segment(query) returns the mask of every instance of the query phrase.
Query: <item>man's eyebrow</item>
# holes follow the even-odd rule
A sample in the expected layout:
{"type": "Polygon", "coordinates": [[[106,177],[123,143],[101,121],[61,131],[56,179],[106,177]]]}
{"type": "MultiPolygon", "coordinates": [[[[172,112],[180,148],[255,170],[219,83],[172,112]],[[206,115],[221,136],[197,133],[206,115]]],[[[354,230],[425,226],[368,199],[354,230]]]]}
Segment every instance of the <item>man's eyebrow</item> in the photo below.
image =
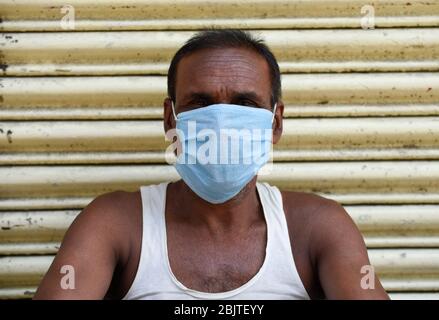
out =
{"type": "Polygon", "coordinates": [[[237,92],[231,95],[233,100],[243,99],[256,100],[254,101],[262,102],[263,100],[256,92],[252,91],[247,91],[243,92],[237,92]]]}
{"type": "MultiPolygon", "coordinates": [[[[234,101],[248,99],[260,104],[263,105],[264,101],[260,95],[253,91],[236,91],[231,94],[231,100],[234,101]]],[[[190,92],[184,96],[182,100],[185,101],[198,100],[203,100],[209,103],[213,103],[215,102],[215,98],[212,94],[205,92],[199,92],[193,91],[195,92],[190,92]]]]}
{"type": "Polygon", "coordinates": [[[210,102],[214,100],[213,96],[208,93],[202,92],[190,92],[184,96],[183,100],[185,101],[198,99],[203,100],[209,101],[210,102]]]}

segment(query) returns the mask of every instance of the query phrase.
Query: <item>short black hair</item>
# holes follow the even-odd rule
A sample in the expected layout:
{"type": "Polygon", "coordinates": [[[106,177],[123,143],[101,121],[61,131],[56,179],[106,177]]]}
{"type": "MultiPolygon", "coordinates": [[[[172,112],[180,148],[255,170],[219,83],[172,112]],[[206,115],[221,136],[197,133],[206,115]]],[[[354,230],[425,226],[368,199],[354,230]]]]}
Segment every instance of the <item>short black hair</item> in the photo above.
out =
{"type": "Polygon", "coordinates": [[[188,40],[176,53],[172,59],[169,67],[167,79],[167,85],[168,95],[175,104],[176,97],[176,75],[178,64],[182,58],[202,49],[215,48],[247,48],[259,54],[265,59],[269,66],[271,85],[271,103],[273,107],[281,97],[281,79],[279,67],[276,59],[274,55],[262,39],[257,38],[248,32],[237,29],[207,29],[197,33],[188,40]]]}

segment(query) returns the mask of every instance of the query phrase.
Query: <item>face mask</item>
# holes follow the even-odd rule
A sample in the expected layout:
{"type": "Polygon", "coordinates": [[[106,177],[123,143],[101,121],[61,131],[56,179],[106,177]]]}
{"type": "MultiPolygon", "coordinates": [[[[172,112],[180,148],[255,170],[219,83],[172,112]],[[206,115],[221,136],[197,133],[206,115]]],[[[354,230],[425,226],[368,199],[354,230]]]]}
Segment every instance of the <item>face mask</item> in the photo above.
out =
{"type": "Polygon", "coordinates": [[[172,103],[173,114],[176,120],[176,130],[181,146],[181,151],[174,166],[185,183],[201,198],[213,204],[224,203],[239,193],[269,159],[272,145],[272,124],[274,117],[276,106],[275,104],[273,112],[260,108],[228,104],[216,104],[176,114],[172,103]]]}

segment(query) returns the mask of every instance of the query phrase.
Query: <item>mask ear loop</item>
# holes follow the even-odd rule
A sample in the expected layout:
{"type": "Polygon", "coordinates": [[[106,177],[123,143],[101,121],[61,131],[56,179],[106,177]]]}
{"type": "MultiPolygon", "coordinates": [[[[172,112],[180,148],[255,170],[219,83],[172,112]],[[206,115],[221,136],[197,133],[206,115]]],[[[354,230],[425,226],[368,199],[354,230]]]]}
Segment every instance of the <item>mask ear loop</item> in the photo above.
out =
{"type": "Polygon", "coordinates": [[[174,105],[172,99],[171,101],[171,106],[174,118],[177,122],[178,119],[177,118],[177,114],[176,116],[174,105]]]}
{"type": "Polygon", "coordinates": [[[277,102],[276,102],[273,109],[272,122],[273,124],[274,119],[277,106],[277,102]]]}

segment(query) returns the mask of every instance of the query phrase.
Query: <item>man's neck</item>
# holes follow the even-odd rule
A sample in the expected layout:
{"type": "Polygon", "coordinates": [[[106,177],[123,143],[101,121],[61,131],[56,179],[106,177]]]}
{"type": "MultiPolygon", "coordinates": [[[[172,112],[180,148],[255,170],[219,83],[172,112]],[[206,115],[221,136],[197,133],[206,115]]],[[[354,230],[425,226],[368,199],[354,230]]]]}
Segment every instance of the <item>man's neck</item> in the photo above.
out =
{"type": "Polygon", "coordinates": [[[181,180],[171,184],[168,189],[168,196],[170,200],[172,211],[187,222],[195,224],[203,224],[210,230],[214,231],[223,230],[246,230],[254,223],[263,219],[263,211],[256,188],[256,177],[254,177],[236,196],[222,204],[213,204],[204,200],[197,195],[181,180]]]}

